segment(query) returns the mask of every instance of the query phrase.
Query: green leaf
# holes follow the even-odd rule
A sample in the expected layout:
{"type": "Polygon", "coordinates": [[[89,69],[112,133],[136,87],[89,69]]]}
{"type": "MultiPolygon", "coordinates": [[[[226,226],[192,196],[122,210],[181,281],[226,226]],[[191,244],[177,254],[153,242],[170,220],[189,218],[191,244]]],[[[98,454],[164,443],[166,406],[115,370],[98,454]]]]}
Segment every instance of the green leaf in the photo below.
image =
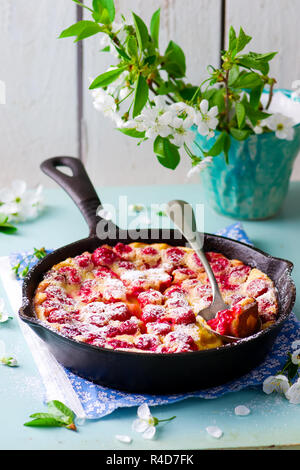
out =
{"type": "Polygon", "coordinates": [[[253,38],[247,35],[246,35],[242,28],[240,28],[239,35],[236,42],[236,49],[237,53],[244,49],[244,48],[251,40],[253,38]]]}
{"type": "Polygon", "coordinates": [[[297,374],[298,370],[299,367],[298,364],[294,364],[291,362],[288,368],[288,378],[290,382],[297,374]]]}
{"type": "Polygon", "coordinates": [[[233,65],[231,69],[229,70],[228,85],[231,86],[237,79],[239,75],[239,69],[238,65],[233,65]]]}
{"type": "Polygon", "coordinates": [[[74,415],[73,411],[61,402],[57,400],[54,400],[47,403],[48,408],[52,415],[57,419],[67,425],[71,424],[74,420],[75,415],[74,415]]]}
{"type": "Polygon", "coordinates": [[[111,70],[110,70],[98,76],[92,83],[89,88],[89,89],[93,89],[107,86],[118,78],[127,67],[125,66],[123,67],[118,68],[111,70]]]}
{"type": "Polygon", "coordinates": [[[167,48],[165,52],[165,62],[162,68],[168,72],[172,76],[176,78],[180,78],[185,76],[186,71],[186,67],[185,56],[181,48],[174,42],[170,41],[167,48]]]}
{"type": "Polygon", "coordinates": [[[226,138],[227,134],[224,130],[217,138],[215,142],[211,148],[206,153],[205,151],[205,156],[211,156],[213,157],[218,155],[222,153],[224,149],[224,145],[226,138]]]}
{"type": "Polygon", "coordinates": [[[144,138],[145,136],[145,131],[142,132],[138,131],[134,128],[117,128],[117,130],[118,130],[124,134],[131,137],[136,138],[144,138]]]}
{"type": "Polygon", "coordinates": [[[75,36],[77,37],[76,41],[80,40],[98,33],[102,31],[101,27],[96,23],[92,21],[84,20],[83,20],[74,24],[68,28],[63,31],[62,32],[59,37],[60,38],[65,38],[75,36]]]}
{"type": "Polygon", "coordinates": [[[61,427],[65,425],[60,421],[50,415],[48,416],[50,417],[38,418],[34,419],[31,421],[24,423],[24,426],[35,427],[61,427]]]}
{"type": "Polygon", "coordinates": [[[238,58],[238,64],[250,69],[258,70],[265,75],[268,74],[269,70],[269,66],[267,62],[264,62],[260,60],[257,60],[247,56],[243,56],[245,57],[238,58]]]}
{"type": "Polygon", "coordinates": [[[119,55],[125,59],[126,61],[130,61],[131,60],[129,56],[127,55],[125,51],[114,44],[114,46],[119,55]]]}
{"type": "Polygon", "coordinates": [[[147,27],[141,18],[133,12],[132,13],[132,14],[136,31],[137,41],[138,41],[139,49],[142,51],[146,48],[149,41],[148,40],[148,31],[147,27]]]}
{"type": "Polygon", "coordinates": [[[259,86],[263,83],[260,77],[257,73],[253,72],[244,72],[246,73],[241,73],[235,82],[231,85],[233,89],[234,88],[255,88],[259,86]]]}
{"type": "Polygon", "coordinates": [[[250,92],[250,105],[255,109],[257,109],[259,107],[261,95],[263,90],[264,86],[262,83],[260,86],[253,88],[250,92]]]}
{"type": "Polygon", "coordinates": [[[132,36],[129,36],[127,41],[126,44],[126,51],[128,55],[132,58],[134,58],[138,57],[138,48],[137,41],[135,37],[131,35],[132,36]]]}
{"type": "Polygon", "coordinates": [[[231,128],[230,131],[231,135],[237,140],[241,141],[246,139],[249,135],[252,132],[249,130],[243,130],[235,128],[231,128]]]}
{"type": "Polygon", "coordinates": [[[94,12],[93,15],[92,15],[96,22],[104,24],[111,24],[114,20],[115,16],[115,12],[114,1],[112,0],[93,0],[93,8],[94,12]]]}
{"type": "Polygon", "coordinates": [[[230,25],[229,34],[229,45],[228,47],[231,52],[235,49],[236,45],[236,33],[233,27],[231,26],[230,25]]]}
{"type": "Polygon", "coordinates": [[[137,80],[136,82],[135,91],[132,114],[133,118],[140,114],[146,103],[148,99],[149,90],[146,79],[141,75],[139,75],[137,80]]]}
{"type": "Polygon", "coordinates": [[[158,11],[155,11],[151,18],[150,27],[151,36],[155,45],[156,48],[158,48],[159,42],[159,38],[160,18],[160,9],[156,10],[158,11]]]}
{"type": "Polygon", "coordinates": [[[277,52],[266,53],[262,54],[261,53],[249,52],[248,55],[249,56],[253,58],[258,61],[262,60],[263,61],[267,61],[267,62],[273,59],[277,53],[277,52]]]}
{"type": "Polygon", "coordinates": [[[244,126],[245,122],[246,113],[244,105],[240,102],[238,102],[235,107],[237,119],[238,127],[240,128],[244,126]]]}
{"type": "Polygon", "coordinates": [[[160,136],[157,136],[154,142],[153,147],[155,153],[159,162],[166,168],[174,170],[178,165],[180,161],[180,155],[178,149],[175,145],[170,142],[169,138],[164,138],[160,136]]]}

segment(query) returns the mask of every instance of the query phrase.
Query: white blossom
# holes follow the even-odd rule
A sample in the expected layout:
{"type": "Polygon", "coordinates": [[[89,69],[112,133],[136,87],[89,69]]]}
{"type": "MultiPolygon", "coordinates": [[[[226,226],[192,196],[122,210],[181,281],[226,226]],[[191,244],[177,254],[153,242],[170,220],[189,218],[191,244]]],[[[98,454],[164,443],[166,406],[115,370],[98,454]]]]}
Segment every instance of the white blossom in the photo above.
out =
{"type": "Polygon", "coordinates": [[[18,365],[18,363],[16,359],[12,357],[1,357],[0,359],[0,363],[1,363],[10,367],[17,367],[18,365]]]}
{"type": "Polygon", "coordinates": [[[275,132],[276,137],[280,139],[292,140],[294,136],[294,129],[293,127],[294,123],[293,119],[280,113],[275,113],[267,118],[264,122],[267,127],[271,130],[275,132]]]}
{"type": "Polygon", "coordinates": [[[286,398],[288,399],[291,404],[299,404],[300,402],[300,378],[298,378],[298,379],[285,393],[286,398]]]}
{"type": "Polygon", "coordinates": [[[293,364],[298,365],[300,365],[300,348],[295,350],[294,351],[291,356],[291,360],[293,364]]]}
{"type": "Polygon", "coordinates": [[[269,376],[268,378],[264,380],[263,385],[263,390],[266,394],[270,394],[274,391],[276,391],[282,393],[286,393],[289,387],[289,383],[287,377],[283,375],[279,374],[274,376],[269,376]]]}
{"type": "Polygon", "coordinates": [[[190,129],[191,126],[189,118],[184,119],[176,117],[175,117],[172,122],[172,127],[174,128],[172,143],[179,147],[183,146],[185,143],[188,147],[191,146],[194,140],[195,140],[195,136],[194,132],[190,129]]]}
{"type": "Polygon", "coordinates": [[[134,421],[132,426],[133,430],[137,432],[142,433],[142,436],[146,439],[151,439],[154,437],[156,430],[155,426],[156,426],[155,418],[151,415],[150,409],[146,403],[145,403],[140,406],[139,407],[137,411],[138,418],[134,421]]]}
{"type": "Polygon", "coordinates": [[[40,185],[34,190],[27,189],[27,185],[25,181],[21,180],[14,180],[9,188],[4,188],[0,190],[0,212],[8,216],[8,220],[16,222],[23,221],[36,218],[43,208],[44,202],[42,193],[43,187],[40,185]]]}
{"type": "Polygon", "coordinates": [[[198,132],[202,135],[211,137],[219,122],[217,118],[218,110],[218,106],[213,106],[212,108],[208,109],[209,104],[207,100],[203,99],[200,104],[200,112],[196,114],[196,123],[198,127],[198,132]]]}
{"type": "Polygon", "coordinates": [[[106,116],[112,119],[114,119],[117,106],[114,97],[101,88],[96,88],[98,89],[92,90],[92,96],[94,100],[93,103],[94,107],[99,111],[100,111],[106,116]]]}

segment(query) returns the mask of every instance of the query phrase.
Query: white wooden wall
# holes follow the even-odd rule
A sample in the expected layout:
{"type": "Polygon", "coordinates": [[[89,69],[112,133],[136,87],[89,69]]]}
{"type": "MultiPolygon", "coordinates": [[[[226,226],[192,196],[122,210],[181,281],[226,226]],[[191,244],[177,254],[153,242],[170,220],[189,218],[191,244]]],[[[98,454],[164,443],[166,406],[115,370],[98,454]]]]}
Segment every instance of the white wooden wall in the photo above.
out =
{"type": "MultiPolygon", "coordinates": [[[[84,40],[81,52],[71,39],[58,40],[57,37],[62,30],[76,21],[78,7],[70,0],[0,0],[0,79],[6,82],[6,105],[0,105],[0,188],[14,178],[25,178],[31,186],[41,181],[44,185],[51,185],[49,179],[41,174],[38,166],[43,159],[56,155],[70,155],[82,158],[96,185],[129,185],[183,183],[189,164],[187,160],[182,162],[175,172],[162,168],[153,156],[150,142],[137,147],[135,141],[115,131],[111,122],[94,109],[88,89],[89,79],[105,70],[112,62],[110,55],[99,53],[99,41],[97,37],[84,40]],[[78,75],[78,64],[82,59],[83,65],[82,72],[78,75]]],[[[154,10],[161,6],[161,48],[165,47],[170,39],[178,42],[186,53],[188,79],[197,84],[205,77],[207,64],[218,65],[223,30],[226,35],[231,24],[238,29],[241,25],[246,32],[254,37],[250,49],[260,51],[281,51],[273,62],[272,73],[278,80],[278,86],[289,88],[293,80],[300,78],[299,48],[300,44],[298,21],[300,10],[300,0],[115,0],[118,17],[122,11],[128,18],[132,10],[144,18],[148,24],[154,10]]],[[[300,157],[295,166],[293,178],[300,180],[300,157]]]]}

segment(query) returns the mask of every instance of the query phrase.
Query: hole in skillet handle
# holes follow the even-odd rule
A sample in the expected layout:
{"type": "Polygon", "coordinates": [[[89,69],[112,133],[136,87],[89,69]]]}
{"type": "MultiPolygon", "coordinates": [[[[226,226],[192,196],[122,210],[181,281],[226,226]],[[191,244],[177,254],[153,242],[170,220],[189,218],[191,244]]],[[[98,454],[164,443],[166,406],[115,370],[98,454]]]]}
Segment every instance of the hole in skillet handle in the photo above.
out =
{"type": "Polygon", "coordinates": [[[104,220],[96,213],[103,207],[94,187],[81,161],[77,158],[66,156],[58,156],[45,160],[40,166],[42,171],[60,185],[67,193],[75,203],[81,212],[87,223],[90,231],[90,236],[96,235],[97,225],[99,221],[104,220]],[[71,170],[72,174],[68,174],[64,171],[60,171],[59,167],[65,167],[65,169],[71,170]]]}

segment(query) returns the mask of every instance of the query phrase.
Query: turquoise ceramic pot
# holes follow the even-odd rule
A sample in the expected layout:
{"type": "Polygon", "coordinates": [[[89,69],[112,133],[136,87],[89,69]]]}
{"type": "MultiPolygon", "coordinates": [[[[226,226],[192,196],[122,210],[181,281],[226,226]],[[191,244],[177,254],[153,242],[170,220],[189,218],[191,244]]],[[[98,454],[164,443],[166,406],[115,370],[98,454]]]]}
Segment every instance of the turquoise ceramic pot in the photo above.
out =
{"type": "MultiPolygon", "coordinates": [[[[236,219],[263,219],[272,217],[279,211],[287,194],[290,177],[295,159],[300,149],[300,123],[294,127],[295,135],[292,141],[278,139],[274,132],[257,135],[252,135],[244,141],[238,141],[232,138],[229,154],[229,164],[226,164],[223,154],[213,158],[213,162],[201,172],[201,182],[205,188],[206,198],[216,211],[236,219]]],[[[217,132],[215,137],[208,140],[199,134],[196,135],[196,141],[205,150],[209,150],[217,137],[217,132]]],[[[195,145],[193,151],[198,152],[195,145]]]]}

